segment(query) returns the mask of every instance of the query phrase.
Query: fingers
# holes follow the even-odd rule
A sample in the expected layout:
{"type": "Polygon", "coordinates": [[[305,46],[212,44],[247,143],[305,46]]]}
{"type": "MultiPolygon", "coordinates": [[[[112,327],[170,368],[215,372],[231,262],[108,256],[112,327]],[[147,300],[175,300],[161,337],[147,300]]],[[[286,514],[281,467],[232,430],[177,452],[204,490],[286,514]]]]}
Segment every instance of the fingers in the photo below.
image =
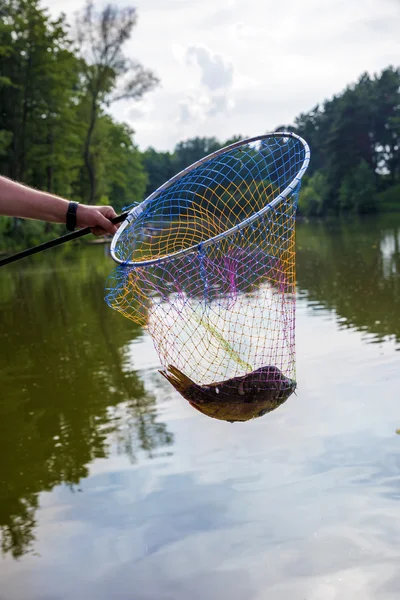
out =
{"type": "Polygon", "coordinates": [[[90,227],[93,234],[97,236],[108,234],[114,235],[119,227],[111,222],[111,219],[117,216],[114,209],[110,206],[93,206],[83,205],[79,204],[77,211],[77,223],[78,227],[90,227]]]}
{"type": "Polygon", "coordinates": [[[99,233],[94,235],[104,235],[104,233],[108,233],[114,235],[117,230],[117,226],[112,223],[109,218],[116,216],[115,211],[111,208],[111,216],[106,218],[102,212],[97,212],[96,217],[96,222],[97,220],[96,227],[93,229],[99,230],[100,227],[103,231],[103,233],[99,233]]]}
{"type": "Polygon", "coordinates": [[[111,219],[117,216],[117,215],[114,209],[110,206],[102,206],[98,207],[99,212],[101,212],[107,219],[111,219]]]}

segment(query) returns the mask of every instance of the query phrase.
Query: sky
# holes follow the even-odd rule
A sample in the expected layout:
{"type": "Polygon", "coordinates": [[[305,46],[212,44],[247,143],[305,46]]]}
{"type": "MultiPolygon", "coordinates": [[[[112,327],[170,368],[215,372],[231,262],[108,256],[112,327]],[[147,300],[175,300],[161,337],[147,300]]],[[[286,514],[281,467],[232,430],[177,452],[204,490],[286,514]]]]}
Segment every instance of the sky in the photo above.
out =
{"type": "MultiPolygon", "coordinates": [[[[177,142],[197,136],[214,136],[223,142],[234,135],[255,136],[270,131],[278,126],[292,124],[296,116],[340,92],[365,72],[376,74],[389,65],[400,66],[400,0],[131,0],[112,0],[120,7],[132,5],[137,9],[138,21],[125,48],[126,55],[152,70],[160,80],[158,87],[138,101],[120,102],[113,105],[110,111],[117,120],[127,122],[135,132],[135,141],[141,150],[152,147],[160,151],[172,150],[177,142]]],[[[48,7],[53,17],[64,11],[69,19],[83,6],[85,0],[42,0],[42,6],[48,7]]],[[[104,5],[102,1],[96,0],[96,8],[101,9],[104,5]]]]}

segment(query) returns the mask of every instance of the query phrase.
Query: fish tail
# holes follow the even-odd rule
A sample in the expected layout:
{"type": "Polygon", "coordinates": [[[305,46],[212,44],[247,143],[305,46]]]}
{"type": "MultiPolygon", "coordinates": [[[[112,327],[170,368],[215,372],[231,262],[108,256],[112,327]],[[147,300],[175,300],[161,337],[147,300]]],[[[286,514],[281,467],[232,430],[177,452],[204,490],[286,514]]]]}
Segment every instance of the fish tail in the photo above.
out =
{"type": "Polygon", "coordinates": [[[190,386],[194,385],[194,382],[177,368],[172,365],[168,365],[167,371],[158,371],[179,391],[184,390],[190,386]]]}

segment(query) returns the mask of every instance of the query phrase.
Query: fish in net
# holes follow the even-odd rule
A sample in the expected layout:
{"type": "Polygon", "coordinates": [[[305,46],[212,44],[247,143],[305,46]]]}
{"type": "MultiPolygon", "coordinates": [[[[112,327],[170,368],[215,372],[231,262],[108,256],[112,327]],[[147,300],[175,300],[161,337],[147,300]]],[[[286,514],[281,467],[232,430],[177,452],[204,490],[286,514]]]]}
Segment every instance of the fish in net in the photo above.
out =
{"type": "Polygon", "coordinates": [[[279,132],[237,142],[198,161],[167,182],[132,210],[112,240],[111,255],[118,264],[110,275],[106,287],[106,301],[111,307],[148,330],[163,368],[160,372],[191,405],[208,416],[229,421],[243,421],[263,415],[284,403],[296,388],[295,365],[295,217],[301,180],[309,161],[309,148],[304,140],[291,132],[279,132]]]}

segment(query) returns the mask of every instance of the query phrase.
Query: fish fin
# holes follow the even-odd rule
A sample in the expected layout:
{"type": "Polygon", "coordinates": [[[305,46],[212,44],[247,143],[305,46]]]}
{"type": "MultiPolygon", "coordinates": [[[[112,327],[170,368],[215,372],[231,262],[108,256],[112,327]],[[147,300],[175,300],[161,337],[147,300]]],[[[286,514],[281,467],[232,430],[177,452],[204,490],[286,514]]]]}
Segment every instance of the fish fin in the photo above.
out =
{"type": "Polygon", "coordinates": [[[184,390],[190,386],[194,385],[194,382],[177,368],[172,365],[168,365],[167,371],[158,371],[179,391],[184,390]]]}

